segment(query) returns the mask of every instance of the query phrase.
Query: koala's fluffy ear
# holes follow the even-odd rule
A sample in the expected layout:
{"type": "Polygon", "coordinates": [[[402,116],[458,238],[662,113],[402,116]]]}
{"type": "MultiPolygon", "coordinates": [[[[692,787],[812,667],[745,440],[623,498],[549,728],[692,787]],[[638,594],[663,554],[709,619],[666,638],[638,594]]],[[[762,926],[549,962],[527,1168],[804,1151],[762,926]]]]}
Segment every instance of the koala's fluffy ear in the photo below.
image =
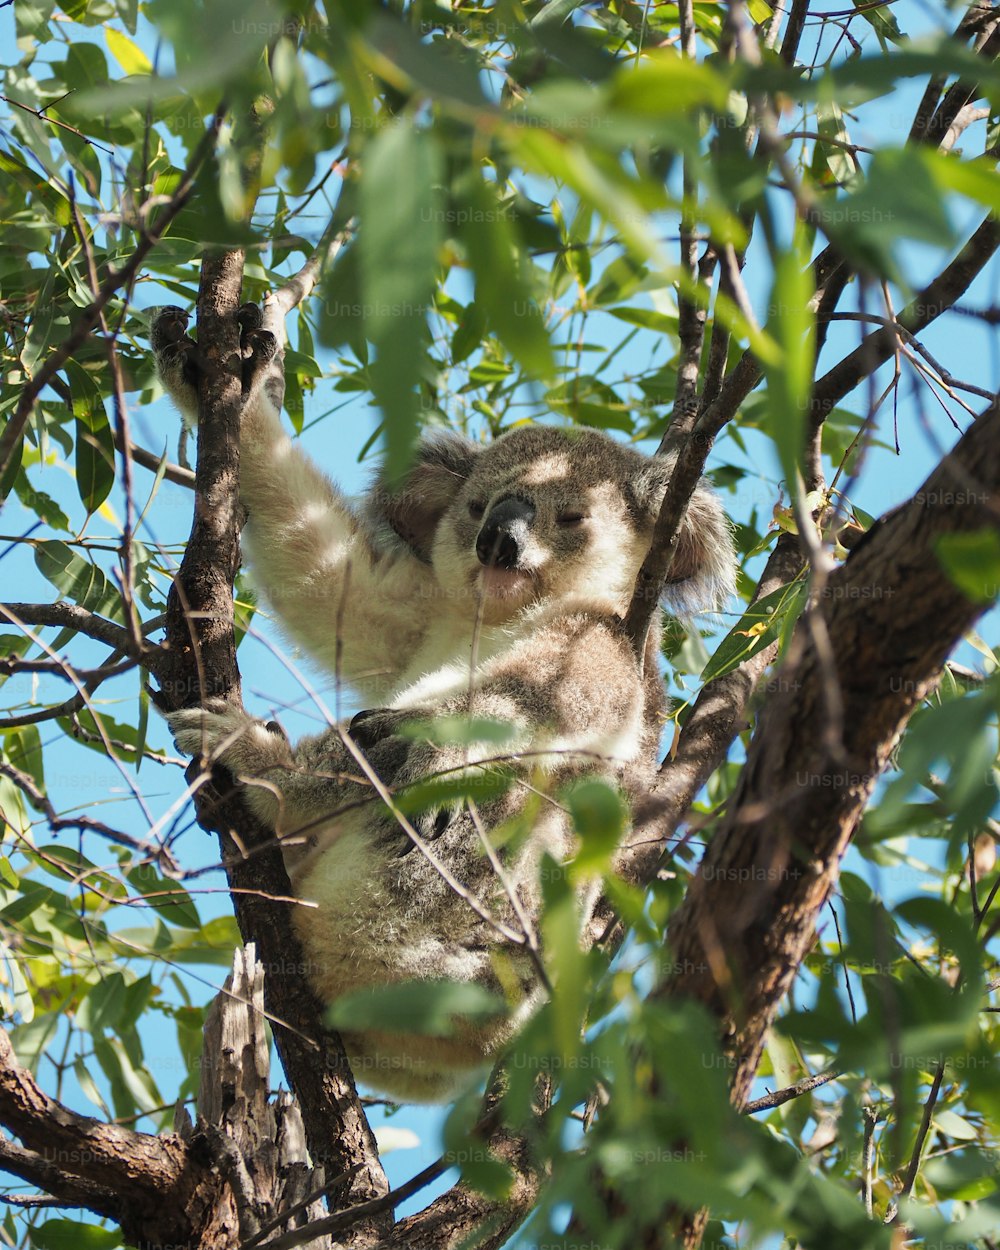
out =
{"type": "Polygon", "coordinates": [[[413,464],[402,477],[390,483],[382,473],[366,498],[366,514],[383,543],[399,545],[400,541],[421,561],[429,564],[436,529],[444,513],[454,500],[470,473],[481,450],[479,446],[457,435],[441,434],[424,439],[416,449],[413,464]]]}
{"type": "MultiPolygon", "coordinates": [[[[719,610],[735,592],[737,565],[733,542],[732,527],[708,478],[703,477],[696,488],[678,532],[673,561],[662,593],[666,603],[674,611],[688,613],[706,609],[719,610]]],[[[650,509],[654,524],[677,457],[672,455],[654,458],[638,491],[643,504],[650,509]]]]}

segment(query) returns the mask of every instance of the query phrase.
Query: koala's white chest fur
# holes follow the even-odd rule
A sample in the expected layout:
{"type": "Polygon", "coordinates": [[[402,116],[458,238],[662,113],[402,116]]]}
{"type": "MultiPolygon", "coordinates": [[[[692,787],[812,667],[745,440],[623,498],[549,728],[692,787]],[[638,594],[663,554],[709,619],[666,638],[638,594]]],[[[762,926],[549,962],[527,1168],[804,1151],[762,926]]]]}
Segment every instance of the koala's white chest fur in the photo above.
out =
{"type": "Polygon", "coordinates": [[[402,708],[418,706],[421,701],[460,694],[474,683],[476,669],[490,660],[512,642],[511,630],[484,626],[477,633],[474,622],[463,616],[442,615],[436,618],[433,628],[428,630],[413,658],[401,675],[389,698],[391,707],[402,708]]]}

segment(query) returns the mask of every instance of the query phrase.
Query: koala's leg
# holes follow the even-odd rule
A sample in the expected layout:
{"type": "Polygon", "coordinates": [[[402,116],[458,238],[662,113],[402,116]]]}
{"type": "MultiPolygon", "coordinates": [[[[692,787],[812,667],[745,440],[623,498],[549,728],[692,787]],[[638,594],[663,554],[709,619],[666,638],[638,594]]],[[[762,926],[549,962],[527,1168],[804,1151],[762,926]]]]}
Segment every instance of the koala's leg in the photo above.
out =
{"type": "Polygon", "coordinates": [[[225,767],[244,788],[245,799],[256,816],[279,834],[289,871],[335,828],[336,817],[371,798],[370,789],[364,784],[344,747],[337,728],[305,739],[294,749],[277,722],[263,722],[241,709],[217,700],[206,707],[164,713],[180,751],[225,767]]]}
{"type": "Polygon", "coordinates": [[[164,714],[179,750],[193,757],[202,757],[209,763],[222,765],[247,786],[247,800],[255,814],[267,824],[276,825],[282,807],[283,779],[294,766],[293,753],[287,738],[275,721],[267,724],[249,715],[241,708],[219,702],[204,708],[191,708],[164,714]]]}

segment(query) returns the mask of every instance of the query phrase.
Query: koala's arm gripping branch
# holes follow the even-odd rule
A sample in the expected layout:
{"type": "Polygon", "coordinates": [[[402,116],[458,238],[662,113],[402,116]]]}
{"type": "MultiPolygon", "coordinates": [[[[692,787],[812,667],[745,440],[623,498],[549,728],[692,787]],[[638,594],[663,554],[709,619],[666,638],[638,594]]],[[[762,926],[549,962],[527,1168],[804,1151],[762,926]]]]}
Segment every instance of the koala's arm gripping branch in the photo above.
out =
{"type": "MultiPolygon", "coordinates": [[[[362,522],[335,487],[282,428],[277,408],[265,397],[244,415],[241,443],[241,498],[250,513],[244,542],[259,586],[293,637],[327,668],[359,684],[365,675],[383,673],[390,685],[395,675],[387,666],[404,659],[415,643],[419,622],[400,619],[399,603],[419,600],[418,573],[411,558],[377,554],[362,522]],[[388,654],[383,640],[396,637],[399,645],[388,654]]],[[[389,702],[385,695],[375,702],[389,702]]]]}

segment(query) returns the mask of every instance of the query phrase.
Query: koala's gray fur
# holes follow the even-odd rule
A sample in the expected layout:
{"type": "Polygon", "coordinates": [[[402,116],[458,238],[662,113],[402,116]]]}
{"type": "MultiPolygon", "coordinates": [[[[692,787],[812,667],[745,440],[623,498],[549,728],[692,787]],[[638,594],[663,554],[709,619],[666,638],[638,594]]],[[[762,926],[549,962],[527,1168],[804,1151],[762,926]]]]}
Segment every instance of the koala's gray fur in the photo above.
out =
{"type": "MultiPolygon", "coordinates": [[[[509,723],[515,737],[498,752],[518,754],[515,785],[468,805],[411,818],[436,858],[502,925],[519,932],[520,923],[479,836],[518,814],[539,786],[554,797],[566,780],[599,775],[635,797],[648,782],[656,763],[664,697],[657,669],[658,631],[652,630],[643,677],[619,627],[672,469],[670,459],[647,457],[597,432],[535,426],[516,429],[484,447],[450,435],[424,441],[405,480],[392,490],[381,480],[355,510],[281,428],[282,352],[251,312],[244,312],[245,402],[241,434],[241,495],[250,517],[243,541],[257,583],[289,635],[326,668],[351,682],[375,711],[354,718],[352,736],[390,792],[448,770],[481,774],[498,747],[441,745],[400,732],[402,721],[471,716],[509,723]]],[[[318,905],[298,911],[297,925],[317,992],[328,1002],[349,991],[414,979],[474,981],[504,994],[511,1008],[508,1018],[462,1025],[452,1038],[347,1031],[344,1039],[359,1079],[403,1099],[445,1098],[506,1041],[538,1002],[537,980],[524,948],[504,939],[463,900],[380,802],[335,727],[291,747],[281,733],[232,708],[175,712],[168,717],[180,749],[218,760],[246,785],[248,802],[280,835],[296,895],[318,905]]],[[[735,567],[730,530],[716,497],[704,482],[692,500],[677,546],[667,598],[684,609],[721,605],[733,587],[735,567]]],[[[563,862],[574,854],[574,835],[562,805],[533,796],[537,811],[529,836],[499,851],[507,876],[532,923],[539,917],[538,865],[545,851],[563,862]]],[[[189,420],[195,416],[195,345],[184,336],[185,314],[166,308],[153,325],[153,342],[163,382],[189,420]]]]}

